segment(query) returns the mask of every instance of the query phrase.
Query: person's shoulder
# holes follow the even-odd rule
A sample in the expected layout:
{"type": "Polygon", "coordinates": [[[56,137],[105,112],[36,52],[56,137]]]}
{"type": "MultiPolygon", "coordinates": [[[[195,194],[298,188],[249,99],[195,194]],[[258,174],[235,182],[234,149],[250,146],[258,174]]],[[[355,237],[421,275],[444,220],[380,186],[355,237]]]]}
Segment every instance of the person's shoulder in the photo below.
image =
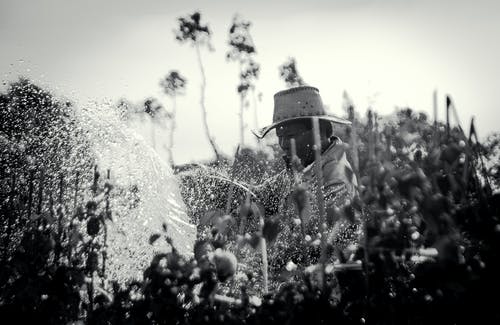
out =
{"type": "Polygon", "coordinates": [[[340,138],[333,135],[330,139],[330,146],[323,152],[322,156],[324,163],[322,164],[327,164],[330,162],[338,162],[345,158],[345,153],[346,147],[340,138]]]}
{"type": "Polygon", "coordinates": [[[346,151],[347,147],[340,138],[334,137],[330,146],[324,153],[323,166],[323,170],[325,177],[325,184],[336,184],[343,183],[347,185],[353,184],[357,183],[351,166],[347,158],[346,151]]]}

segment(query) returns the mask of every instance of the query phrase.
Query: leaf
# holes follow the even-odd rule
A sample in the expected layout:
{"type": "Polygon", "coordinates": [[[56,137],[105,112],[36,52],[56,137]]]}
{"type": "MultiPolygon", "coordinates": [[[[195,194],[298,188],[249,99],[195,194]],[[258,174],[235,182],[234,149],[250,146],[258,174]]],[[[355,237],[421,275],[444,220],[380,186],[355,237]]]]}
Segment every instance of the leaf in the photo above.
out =
{"type": "Polygon", "coordinates": [[[341,218],[342,214],[339,208],[333,205],[329,207],[328,207],[326,211],[327,212],[326,217],[327,224],[330,228],[331,227],[341,218]]]}
{"type": "Polygon", "coordinates": [[[350,205],[348,205],[344,207],[343,211],[345,219],[352,224],[353,223],[355,222],[355,215],[353,207],[350,205]]]}
{"type": "Polygon", "coordinates": [[[249,239],[247,239],[248,244],[254,249],[256,250],[260,243],[260,238],[259,234],[255,233],[254,234],[253,233],[249,239]]]}
{"type": "Polygon", "coordinates": [[[194,256],[197,262],[199,263],[203,260],[202,259],[207,257],[209,253],[213,252],[214,248],[208,240],[197,240],[194,246],[194,256]]]}
{"type": "Polygon", "coordinates": [[[159,234],[154,234],[150,236],[149,240],[149,244],[152,245],[162,236],[159,234]]]}
{"type": "Polygon", "coordinates": [[[452,145],[447,146],[441,153],[440,159],[445,161],[451,164],[456,161],[459,157],[461,153],[460,147],[459,146],[455,144],[450,144],[452,145]]]}
{"type": "Polygon", "coordinates": [[[216,217],[215,216],[213,223],[214,223],[214,227],[218,230],[218,232],[222,234],[225,233],[229,225],[229,224],[234,223],[234,220],[232,216],[230,215],[222,215],[224,216],[216,217]]]}
{"type": "Polygon", "coordinates": [[[266,240],[266,241],[270,242],[274,241],[277,237],[279,233],[280,229],[278,219],[277,217],[269,217],[265,222],[262,231],[263,236],[266,240]]]}

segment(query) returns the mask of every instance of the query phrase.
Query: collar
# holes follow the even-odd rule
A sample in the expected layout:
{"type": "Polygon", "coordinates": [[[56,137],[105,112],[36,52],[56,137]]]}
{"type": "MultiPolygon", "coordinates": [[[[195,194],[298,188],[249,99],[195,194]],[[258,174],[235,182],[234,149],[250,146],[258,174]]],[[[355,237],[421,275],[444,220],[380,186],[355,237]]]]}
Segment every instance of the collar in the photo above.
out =
{"type": "MultiPolygon", "coordinates": [[[[336,145],[341,143],[343,143],[342,142],[339,137],[333,136],[332,136],[328,139],[330,139],[330,145],[323,150],[321,154],[321,158],[323,159],[329,157],[333,157],[336,152],[339,151],[336,149],[341,147],[336,145]]],[[[302,171],[303,175],[304,174],[308,173],[311,169],[313,169],[315,161],[312,162],[312,163],[305,167],[302,171]]]]}

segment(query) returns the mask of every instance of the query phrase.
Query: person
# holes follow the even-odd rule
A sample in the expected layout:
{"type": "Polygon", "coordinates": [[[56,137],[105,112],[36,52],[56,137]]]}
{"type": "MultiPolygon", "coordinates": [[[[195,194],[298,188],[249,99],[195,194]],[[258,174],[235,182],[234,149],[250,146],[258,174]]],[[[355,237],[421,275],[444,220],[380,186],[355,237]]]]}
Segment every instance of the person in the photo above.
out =
{"type": "Polygon", "coordinates": [[[352,168],[346,157],[345,146],[341,139],[333,134],[332,124],[350,125],[350,121],[326,113],[318,88],[307,86],[300,86],[278,92],[274,96],[274,111],[272,124],[253,133],[262,140],[274,128],[279,141],[279,145],[284,153],[283,157],[287,167],[275,176],[265,181],[255,189],[261,202],[264,206],[266,215],[276,215],[282,228],[274,244],[276,253],[273,258],[279,261],[275,267],[281,267],[290,260],[305,262],[302,249],[304,241],[316,241],[319,236],[319,208],[317,204],[317,180],[315,164],[313,117],[319,120],[320,145],[321,149],[322,193],[327,218],[332,221],[328,230],[329,240],[342,250],[350,244],[355,243],[361,229],[344,220],[335,219],[338,213],[334,213],[346,205],[357,195],[357,180],[352,168]],[[295,140],[296,158],[292,157],[292,139],[295,140]]]}

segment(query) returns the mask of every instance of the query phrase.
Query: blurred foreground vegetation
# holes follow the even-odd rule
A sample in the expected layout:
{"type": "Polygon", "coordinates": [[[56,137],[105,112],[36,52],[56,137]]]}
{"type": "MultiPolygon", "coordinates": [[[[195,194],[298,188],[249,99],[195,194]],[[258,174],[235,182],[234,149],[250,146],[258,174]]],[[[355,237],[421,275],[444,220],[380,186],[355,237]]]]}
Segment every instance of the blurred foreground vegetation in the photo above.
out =
{"type": "MultiPolygon", "coordinates": [[[[93,167],[95,162],[81,134],[73,128],[71,104],[57,102],[51,95],[26,80],[20,80],[0,96],[1,131],[0,240],[0,317],[22,323],[63,324],[78,322],[97,324],[258,324],[271,322],[293,324],[315,323],[382,324],[466,324],[478,322],[496,323],[500,321],[496,295],[499,291],[500,196],[493,191],[499,184],[498,161],[493,158],[498,149],[498,136],[491,136],[485,144],[479,144],[473,123],[468,134],[448,123],[431,123],[425,115],[404,108],[384,123],[370,111],[366,119],[356,118],[353,106],[347,109],[354,127],[338,131],[359,180],[359,197],[336,211],[335,221],[361,222],[364,230],[364,240],[347,250],[338,250],[334,243],[327,243],[330,264],[320,271],[321,265],[304,265],[292,259],[279,271],[269,270],[269,293],[263,288],[264,258],[260,259],[263,243],[271,244],[283,225],[293,221],[281,219],[279,211],[264,211],[237,186],[215,177],[196,177],[196,167],[177,168],[188,212],[202,233],[191,258],[179,255],[165,227],[144,241],[164,240],[172,247],[171,251],[156,255],[145,270],[143,279],[127,283],[118,283],[106,276],[106,226],[113,218],[109,198],[114,189],[106,172],[93,167]],[[257,266],[245,268],[247,252],[255,250],[257,266]],[[72,137],[78,138],[80,146],[73,146],[72,137]],[[91,198],[85,201],[83,191],[91,198]]],[[[237,184],[252,184],[273,175],[283,167],[277,149],[273,154],[242,148],[232,165],[214,161],[209,168],[237,184]]],[[[316,242],[305,238],[300,242],[306,254],[316,248],[316,242]]]]}

